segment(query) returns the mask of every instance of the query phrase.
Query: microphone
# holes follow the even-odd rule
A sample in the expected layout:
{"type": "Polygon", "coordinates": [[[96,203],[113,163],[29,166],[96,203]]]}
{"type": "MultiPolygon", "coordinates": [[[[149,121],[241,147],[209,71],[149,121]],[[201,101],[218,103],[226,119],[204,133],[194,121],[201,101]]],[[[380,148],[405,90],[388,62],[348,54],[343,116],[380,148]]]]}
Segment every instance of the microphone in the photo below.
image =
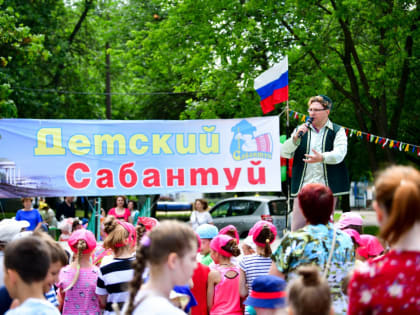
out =
{"type": "MultiPolygon", "coordinates": [[[[313,121],[313,117],[309,117],[307,121],[306,120],[305,125],[308,129],[309,128],[313,121]]],[[[301,138],[303,135],[303,131],[300,131],[298,134],[298,138],[301,138]]]]}

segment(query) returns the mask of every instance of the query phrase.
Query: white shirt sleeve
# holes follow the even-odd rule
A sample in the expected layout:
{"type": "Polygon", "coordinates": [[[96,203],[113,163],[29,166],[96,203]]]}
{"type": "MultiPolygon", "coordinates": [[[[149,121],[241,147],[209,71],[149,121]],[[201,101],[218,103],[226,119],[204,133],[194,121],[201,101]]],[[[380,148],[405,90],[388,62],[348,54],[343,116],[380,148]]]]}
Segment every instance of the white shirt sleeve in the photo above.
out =
{"type": "Polygon", "coordinates": [[[213,223],[212,217],[210,213],[208,211],[204,212],[206,213],[206,223],[213,223]]]}
{"type": "Polygon", "coordinates": [[[324,163],[327,164],[336,164],[341,163],[344,159],[346,155],[347,151],[347,137],[344,128],[341,127],[337,133],[334,140],[333,149],[332,151],[322,153],[322,154],[324,158],[324,163]]]}
{"type": "Polygon", "coordinates": [[[281,143],[280,152],[281,157],[289,159],[293,157],[294,155],[294,153],[298,147],[300,143],[300,139],[298,139],[297,143],[294,143],[293,138],[296,132],[296,129],[295,129],[292,134],[290,138],[288,138],[282,145],[281,143]]]}

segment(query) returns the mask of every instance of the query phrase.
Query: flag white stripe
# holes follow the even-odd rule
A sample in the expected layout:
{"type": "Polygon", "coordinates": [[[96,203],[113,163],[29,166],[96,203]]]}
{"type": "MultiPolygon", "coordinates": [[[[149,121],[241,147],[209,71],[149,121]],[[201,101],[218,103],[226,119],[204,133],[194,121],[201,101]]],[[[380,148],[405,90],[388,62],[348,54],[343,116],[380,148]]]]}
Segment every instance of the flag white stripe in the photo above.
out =
{"type": "Polygon", "coordinates": [[[282,60],[276,64],[272,67],[264,72],[254,80],[254,89],[258,89],[264,86],[277,79],[284,73],[289,70],[288,69],[288,60],[287,56],[282,60]]]}

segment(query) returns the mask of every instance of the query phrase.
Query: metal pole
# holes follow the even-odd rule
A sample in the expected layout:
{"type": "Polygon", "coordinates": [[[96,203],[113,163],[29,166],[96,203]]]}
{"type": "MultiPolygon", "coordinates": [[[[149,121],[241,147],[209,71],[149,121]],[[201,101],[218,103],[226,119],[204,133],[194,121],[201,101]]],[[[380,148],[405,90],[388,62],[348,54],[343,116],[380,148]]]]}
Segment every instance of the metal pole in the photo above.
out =
{"type": "Polygon", "coordinates": [[[101,207],[101,199],[99,196],[98,199],[96,212],[95,216],[96,214],[96,238],[98,242],[100,239],[100,225],[101,207]]]}
{"type": "MultiPolygon", "coordinates": [[[[288,174],[290,159],[286,159],[286,175],[287,195],[287,211],[285,220],[286,226],[286,231],[288,228],[288,216],[290,212],[290,197],[291,191],[290,187],[291,182],[289,177],[288,174]]],[[[286,106],[286,139],[288,138],[290,134],[289,117],[289,102],[287,99],[286,106]]]]}

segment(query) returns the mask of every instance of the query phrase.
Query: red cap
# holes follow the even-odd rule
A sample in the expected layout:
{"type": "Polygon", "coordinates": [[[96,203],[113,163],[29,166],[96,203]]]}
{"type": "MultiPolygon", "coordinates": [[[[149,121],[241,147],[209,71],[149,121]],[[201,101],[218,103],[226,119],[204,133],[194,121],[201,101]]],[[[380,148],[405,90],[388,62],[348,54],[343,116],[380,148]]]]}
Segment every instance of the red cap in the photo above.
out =
{"type": "Polygon", "coordinates": [[[227,225],[229,226],[226,226],[219,231],[219,235],[225,235],[229,232],[233,232],[235,236],[235,238],[237,242],[238,245],[239,243],[239,235],[237,230],[235,226],[231,225],[227,225]]]}
{"type": "Polygon", "coordinates": [[[146,229],[147,231],[151,231],[155,226],[159,225],[159,221],[157,219],[150,217],[139,217],[137,223],[137,225],[143,225],[146,229]]]}
{"type": "Polygon", "coordinates": [[[259,242],[256,240],[259,235],[265,226],[266,226],[271,230],[274,235],[273,241],[272,239],[270,242],[270,244],[274,242],[275,239],[277,234],[277,230],[275,226],[271,223],[267,221],[263,220],[261,220],[254,224],[254,225],[249,232],[249,235],[252,235],[253,240],[255,244],[261,247],[265,247],[265,242],[263,243],[259,242]]]}
{"type": "Polygon", "coordinates": [[[360,234],[355,230],[353,229],[344,229],[343,232],[347,233],[349,236],[353,238],[355,242],[359,245],[362,245],[361,240],[360,234]]]}
{"type": "Polygon", "coordinates": [[[79,229],[72,233],[69,239],[68,238],[68,243],[70,247],[73,252],[77,253],[77,244],[79,240],[83,240],[86,242],[87,248],[81,253],[85,254],[90,253],[96,248],[96,240],[94,235],[91,231],[84,229],[79,229]]]}
{"type": "Polygon", "coordinates": [[[362,234],[361,236],[360,234],[361,244],[359,248],[357,248],[356,252],[361,256],[365,258],[375,257],[381,254],[384,250],[383,246],[380,242],[375,236],[367,234],[362,234]]]}
{"type": "Polygon", "coordinates": [[[233,238],[228,235],[220,234],[213,238],[212,241],[210,243],[210,248],[215,251],[219,253],[223,256],[227,257],[231,257],[232,255],[233,254],[227,251],[222,248],[223,247],[233,238]]]}

